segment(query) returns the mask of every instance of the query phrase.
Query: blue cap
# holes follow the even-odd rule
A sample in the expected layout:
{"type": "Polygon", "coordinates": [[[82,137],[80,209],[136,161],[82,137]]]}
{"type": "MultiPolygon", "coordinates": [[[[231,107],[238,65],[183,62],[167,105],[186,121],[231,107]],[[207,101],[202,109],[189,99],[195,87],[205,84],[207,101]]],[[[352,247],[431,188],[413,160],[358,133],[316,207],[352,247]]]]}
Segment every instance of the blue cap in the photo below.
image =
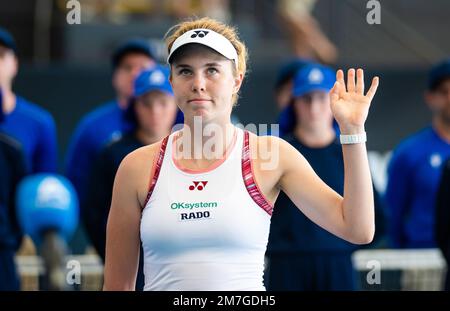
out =
{"type": "Polygon", "coordinates": [[[289,61],[283,64],[280,68],[277,75],[275,83],[275,89],[279,88],[281,86],[294,77],[297,72],[303,67],[311,63],[311,61],[304,59],[300,58],[296,58],[294,59],[289,61]]]}
{"type": "Polygon", "coordinates": [[[127,54],[134,53],[140,53],[146,55],[151,59],[155,59],[154,54],[150,46],[149,42],[144,39],[139,38],[135,38],[127,41],[121,44],[114,52],[112,56],[112,65],[114,69],[119,65],[122,60],[127,54]]]}
{"type": "Polygon", "coordinates": [[[449,58],[432,67],[430,71],[429,76],[428,86],[429,90],[433,90],[444,80],[448,78],[450,78],[450,58],[449,58]]]}
{"type": "Polygon", "coordinates": [[[335,76],[335,72],[330,68],[320,64],[312,63],[301,68],[295,76],[294,79],[293,93],[293,97],[299,97],[311,92],[316,91],[330,91],[336,81],[335,76]]]}
{"type": "Polygon", "coordinates": [[[137,77],[134,82],[133,99],[144,94],[154,90],[161,91],[173,96],[173,91],[168,78],[169,76],[169,70],[166,66],[156,65],[156,66],[146,69],[140,73],[137,77]]]}
{"type": "Polygon", "coordinates": [[[2,45],[9,49],[11,49],[17,56],[17,47],[13,37],[6,29],[0,27],[0,45],[2,45]]]}
{"type": "MultiPolygon", "coordinates": [[[[161,91],[173,96],[173,91],[168,78],[169,76],[169,68],[166,66],[158,65],[153,66],[153,67],[143,70],[137,77],[134,82],[133,94],[124,115],[125,119],[132,124],[137,125],[134,105],[137,97],[141,96],[149,92],[154,91],[161,91]]],[[[177,122],[183,123],[183,115],[179,113],[177,116],[177,122]]]]}

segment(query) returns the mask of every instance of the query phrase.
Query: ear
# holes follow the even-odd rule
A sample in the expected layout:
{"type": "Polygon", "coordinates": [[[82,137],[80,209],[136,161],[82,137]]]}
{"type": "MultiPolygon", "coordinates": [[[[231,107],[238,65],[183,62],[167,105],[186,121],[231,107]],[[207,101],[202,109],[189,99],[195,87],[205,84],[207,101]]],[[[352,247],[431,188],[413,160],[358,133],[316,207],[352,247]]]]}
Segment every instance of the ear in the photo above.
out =
{"type": "Polygon", "coordinates": [[[232,93],[237,94],[239,91],[243,81],[244,76],[245,75],[241,72],[240,71],[234,79],[235,84],[234,87],[234,92],[232,93]]]}
{"type": "Polygon", "coordinates": [[[15,54],[14,56],[14,71],[13,76],[16,77],[19,69],[19,61],[17,56],[15,54]]]}

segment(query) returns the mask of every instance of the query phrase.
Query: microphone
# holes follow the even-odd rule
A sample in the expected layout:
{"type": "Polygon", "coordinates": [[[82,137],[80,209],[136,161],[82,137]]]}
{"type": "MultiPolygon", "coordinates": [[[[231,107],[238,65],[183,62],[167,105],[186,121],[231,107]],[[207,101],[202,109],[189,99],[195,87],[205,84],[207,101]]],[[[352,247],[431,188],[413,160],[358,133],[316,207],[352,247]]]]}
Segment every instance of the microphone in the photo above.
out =
{"type": "Polygon", "coordinates": [[[67,243],[71,238],[77,227],[79,216],[79,205],[75,190],[71,183],[65,177],[55,174],[44,174],[42,173],[29,176],[23,179],[18,187],[16,196],[18,221],[24,233],[30,236],[37,247],[44,263],[45,271],[42,287],[46,290],[70,290],[69,285],[66,279],[66,274],[65,270],[66,266],[65,257],[68,251],[67,243]]]}

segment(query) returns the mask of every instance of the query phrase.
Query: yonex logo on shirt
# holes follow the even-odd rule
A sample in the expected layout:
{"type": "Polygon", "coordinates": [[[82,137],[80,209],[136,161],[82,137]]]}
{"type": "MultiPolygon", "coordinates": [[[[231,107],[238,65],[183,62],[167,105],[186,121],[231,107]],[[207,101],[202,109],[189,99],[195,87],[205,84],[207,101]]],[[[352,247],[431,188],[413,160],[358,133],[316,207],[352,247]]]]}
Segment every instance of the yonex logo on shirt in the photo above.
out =
{"type": "Polygon", "coordinates": [[[191,184],[189,187],[189,190],[194,191],[196,189],[200,191],[201,191],[205,188],[207,183],[209,182],[207,181],[194,181],[192,186],[191,184]]]}
{"type": "Polygon", "coordinates": [[[171,209],[175,210],[180,209],[187,209],[206,208],[214,208],[218,206],[218,203],[216,202],[197,202],[193,203],[179,202],[173,202],[171,205],[171,209]]]}

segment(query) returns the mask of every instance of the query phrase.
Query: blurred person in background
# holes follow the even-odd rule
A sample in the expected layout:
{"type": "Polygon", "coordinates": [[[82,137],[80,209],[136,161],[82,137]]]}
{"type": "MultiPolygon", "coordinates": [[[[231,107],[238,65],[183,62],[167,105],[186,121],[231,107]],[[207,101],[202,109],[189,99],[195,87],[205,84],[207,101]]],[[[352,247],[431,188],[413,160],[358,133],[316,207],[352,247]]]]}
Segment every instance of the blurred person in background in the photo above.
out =
{"type": "Polygon", "coordinates": [[[277,6],[278,14],[281,19],[282,24],[287,31],[295,55],[301,58],[314,59],[320,63],[328,64],[332,64],[336,62],[338,56],[338,52],[335,46],[322,31],[318,22],[312,15],[312,11],[317,0],[277,0],[277,6]]]}
{"type": "MultiPolygon", "coordinates": [[[[168,77],[168,67],[157,66],[147,70],[142,71],[135,81],[134,92],[131,102],[127,109],[127,117],[137,126],[134,130],[127,133],[120,139],[104,147],[92,168],[90,177],[87,183],[87,195],[84,203],[85,213],[84,220],[89,237],[104,263],[105,257],[106,233],[106,226],[111,200],[114,178],[121,162],[127,154],[143,146],[152,144],[162,139],[170,134],[173,125],[177,118],[177,109],[168,77]]],[[[136,285],[136,290],[142,290],[144,283],[142,264],[142,255],[136,285]]]]}
{"type": "MultiPolygon", "coordinates": [[[[123,23],[130,19],[138,17],[149,18],[153,15],[161,17],[161,15],[170,17],[179,20],[185,19],[194,16],[207,16],[225,22],[229,22],[231,18],[230,4],[229,0],[100,0],[86,2],[83,6],[84,20],[88,21],[93,21],[101,19],[107,20],[114,23],[123,23]]],[[[66,11],[66,1],[60,0],[58,2],[60,10],[66,11]]]]}
{"type": "Polygon", "coordinates": [[[291,131],[295,126],[295,118],[292,109],[285,109],[292,102],[293,80],[296,73],[304,66],[312,62],[305,59],[298,58],[294,58],[282,64],[277,74],[274,89],[274,97],[278,113],[277,122],[279,125],[279,136],[282,137],[291,131]]]}
{"type": "Polygon", "coordinates": [[[430,125],[401,142],[394,150],[388,168],[388,182],[385,195],[390,215],[389,234],[392,246],[396,248],[432,248],[437,247],[434,235],[435,217],[436,195],[444,161],[450,156],[450,58],[433,66],[429,74],[428,89],[425,94],[425,100],[432,113],[432,121],[430,125]]]}
{"type": "MultiPolygon", "coordinates": [[[[65,174],[74,186],[81,203],[85,198],[87,181],[92,165],[102,148],[112,141],[120,138],[124,132],[130,131],[134,126],[126,117],[126,110],[133,91],[133,83],[138,74],[144,69],[151,67],[156,64],[151,48],[146,40],[139,38],[134,38],[121,43],[113,53],[111,58],[112,68],[112,84],[116,94],[116,98],[96,108],[81,119],[71,137],[65,160],[65,174]]],[[[86,243],[82,223],[80,223],[79,229],[75,235],[72,247],[75,253],[83,253],[86,243]]],[[[80,205],[81,218],[84,219],[84,206],[80,205]]]]}
{"type": "Polygon", "coordinates": [[[107,103],[103,104],[83,117],[77,126],[71,138],[65,164],[66,174],[77,190],[80,200],[84,199],[86,179],[89,174],[92,161],[98,154],[101,148],[113,140],[120,138],[123,132],[130,131],[134,125],[124,116],[133,90],[133,81],[142,70],[155,65],[153,55],[147,42],[142,39],[133,39],[125,42],[116,49],[112,56],[112,65],[113,69],[112,82],[114,88],[116,92],[116,98],[107,103]]]}
{"type": "Polygon", "coordinates": [[[450,157],[443,166],[442,178],[439,185],[437,198],[436,201],[436,211],[435,215],[436,223],[434,232],[437,244],[442,253],[447,265],[447,269],[445,281],[445,290],[450,292],[450,157]]]}
{"type": "Polygon", "coordinates": [[[20,280],[14,260],[15,254],[21,244],[23,234],[19,226],[16,214],[16,210],[15,197],[17,185],[26,173],[26,168],[22,149],[19,142],[1,133],[0,134],[0,291],[9,290],[20,290],[20,280]]]}
{"type": "MultiPolygon", "coordinates": [[[[292,95],[294,82],[294,78],[298,71],[305,66],[314,62],[311,60],[299,58],[294,58],[281,66],[276,78],[274,91],[275,95],[275,100],[279,113],[277,121],[279,125],[279,135],[283,136],[293,131],[296,125],[296,119],[292,104],[292,95]]],[[[338,136],[339,133],[339,128],[337,123],[333,120],[333,126],[338,136]]]]}
{"type": "Polygon", "coordinates": [[[31,173],[46,172],[56,172],[57,166],[57,145],[56,126],[53,118],[50,113],[41,107],[30,102],[13,92],[12,87],[13,81],[18,72],[18,52],[16,44],[11,34],[3,28],[0,28],[0,95],[2,104],[0,109],[3,121],[0,125],[0,133],[4,133],[14,139],[20,144],[24,154],[27,171],[31,173]]]}
{"type": "Polygon", "coordinates": [[[167,0],[166,3],[167,9],[170,15],[179,20],[185,19],[194,16],[204,16],[218,20],[222,22],[229,22],[231,18],[230,4],[228,0],[167,0]]]}
{"type": "MultiPolygon", "coordinates": [[[[302,213],[298,213],[298,208],[284,193],[280,193],[276,202],[272,218],[267,252],[268,264],[265,276],[268,290],[353,290],[357,288],[356,277],[351,258],[352,254],[358,247],[326,231],[313,222],[302,213]]],[[[333,126],[333,116],[330,106],[330,97],[329,93],[335,82],[335,76],[332,69],[316,63],[307,63],[302,66],[294,76],[290,101],[290,106],[284,109],[294,116],[294,128],[283,138],[300,152],[311,165],[314,170],[325,183],[338,193],[343,195],[344,187],[344,165],[341,146],[333,126]]],[[[382,238],[385,231],[383,207],[378,194],[374,188],[376,233],[372,246],[377,245],[382,238]]]]}
{"type": "Polygon", "coordinates": [[[274,89],[275,100],[278,111],[281,111],[290,104],[292,97],[293,79],[296,73],[304,66],[312,62],[305,59],[298,58],[294,58],[282,64],[279,69],[276,78],[274,89]]]}

